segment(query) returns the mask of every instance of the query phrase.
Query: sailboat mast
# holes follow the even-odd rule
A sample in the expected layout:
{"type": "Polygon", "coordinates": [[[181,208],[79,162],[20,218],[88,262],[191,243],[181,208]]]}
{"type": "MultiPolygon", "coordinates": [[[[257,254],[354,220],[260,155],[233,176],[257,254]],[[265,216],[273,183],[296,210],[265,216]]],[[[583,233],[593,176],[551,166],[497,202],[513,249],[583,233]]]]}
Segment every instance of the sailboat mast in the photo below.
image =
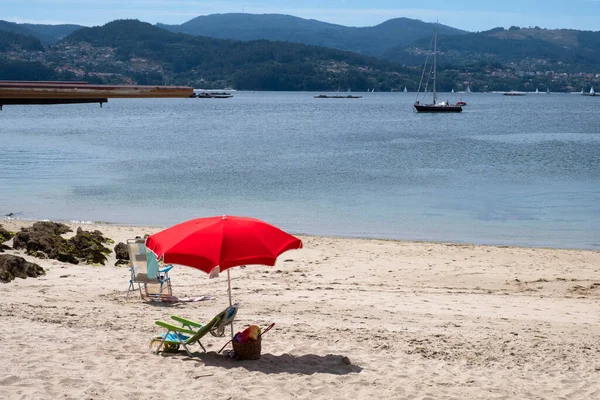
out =
{"type": "Polygon", "coordinates": [[[437,62],[436,58],[437,52],[437,23],[434,27],[434,46],[433,67],[433,75],[434,73],[433,80],[433,104],[437,103],[436,83],[437,77],[437,62]]]}

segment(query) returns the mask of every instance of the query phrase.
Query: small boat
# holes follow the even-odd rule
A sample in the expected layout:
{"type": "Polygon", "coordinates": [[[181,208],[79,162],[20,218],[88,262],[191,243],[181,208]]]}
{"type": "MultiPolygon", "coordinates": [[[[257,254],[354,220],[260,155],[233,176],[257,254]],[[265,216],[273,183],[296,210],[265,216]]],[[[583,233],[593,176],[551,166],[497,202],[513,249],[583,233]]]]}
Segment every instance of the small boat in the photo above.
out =
{"type": "Polygon", "coordinates": [[[201,92],[196,95],[197,98],[229,98],[233,97],[233,95],[229,93],[223,92],[201,92]]]}
{"type": "Polygon", "coordinates": [[[525,92],[517,91],[512,91],[503,93],[505,96],[524,96],[528,93],[525,92]]]}
{"type": "Polygon", "coordinates": [[[586,96],[597,96],[597,94],[595,92],[593,87],[592,86],[589,92],[590,93],[583,93],[583,89],[582,91],[582,94],[586,96]]]}
{"type": "Polygon", "coordinates": [[[456,105],[459,106],[463,107],[467,105],[467,103],[463,101],[462,102],[462,98],[461,101],[456,102],[456,105]]]}
{"type": "MultiPolygon", "coordinates": [[[[462,108],[461,105],[451,104],[447,101],[438,102],[436,89],[437,73],[437,23],[434,27],[434,32],[433,43],[434,47],[433,52],[433,66],[432,70],[433,76],[433,101],[429,104],[421,104],[418,100],[414,103],[414,107],[417,112],[434,113],[462,112],[462,108]]],[[[426,60],[423,71],[422,77],[424,77],[427,66],[427,60],[426,60]]],[[[422,84],[422,80],[419,85],[419,90],[422,84]]],[[[417,90],[417,97],[419,93],[417,90]]]]}
{"type": "Polygon", "coordinates": [[[407,88],[405,85],[403,92],[405,93],[409,92],[407,90],[407,88]]]}
{"type": "Polygon", "coordinates": [[[347,99],[347,98],[351,99],[355,99],[362,98],[362,96],[346,95],[347,96],[335,95],[334,96],[328,95],[316,95],[318,96],[314,96],[314,98],[322,99],[326,98],[331,99],[331,98],[340,99],[347,99]]]}

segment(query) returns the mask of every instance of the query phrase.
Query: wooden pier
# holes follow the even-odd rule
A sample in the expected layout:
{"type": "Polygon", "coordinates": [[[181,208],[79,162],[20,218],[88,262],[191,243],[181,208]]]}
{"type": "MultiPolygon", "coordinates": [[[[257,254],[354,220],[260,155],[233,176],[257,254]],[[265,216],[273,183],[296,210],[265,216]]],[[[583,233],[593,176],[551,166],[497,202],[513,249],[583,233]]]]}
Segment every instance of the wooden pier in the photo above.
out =
{"type": "Polygon", "coordinates": [[[106,103],[109,98],[189,98],[193,93],[193,88],[184,86],[123,85],[98,85],[82,82],[16,81],[0,81],[0,111],[3,105],[63,104],[90,103],[106,103]]]}

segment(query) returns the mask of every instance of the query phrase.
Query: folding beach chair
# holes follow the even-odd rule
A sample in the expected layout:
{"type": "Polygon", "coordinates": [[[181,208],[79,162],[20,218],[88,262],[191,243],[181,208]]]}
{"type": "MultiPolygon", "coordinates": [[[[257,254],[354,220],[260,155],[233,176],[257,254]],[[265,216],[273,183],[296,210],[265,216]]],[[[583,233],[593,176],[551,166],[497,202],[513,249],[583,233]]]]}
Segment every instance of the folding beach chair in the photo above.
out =
{"type": "Polygon", "coordinates": [[[159,344],[155,352],[157,354],[161,351],[178,351],[181,344],[189,356],[192,356],[187,346],[195,343],[199,344],[204,352],[206,352],[204,345],[199,341],[209,333],[213,336],[222,338],[225,334],[225,327],[233,323],[240,303],[236,303],[218,314],[209,322],[205,325],[174,315],[170,317],[175,321],[181,323],[181,327],[170,323],[162,321],[155,321],[155,324],[167,329],[167,333],[152,338],[150,342],[150,347],[159,344]]]}
{"type": "Polygon", "coordinates": [[[126,299],[132,291],[138,290],[142,299],[145,297],[159,300],[164,296],[172,296],[172,290],[169,272],[172,268],[172,264],[161,269],[154,253],[146,250],[145,240],[141,238],[127,240],[130,262],[130,279],[126,299]]]}

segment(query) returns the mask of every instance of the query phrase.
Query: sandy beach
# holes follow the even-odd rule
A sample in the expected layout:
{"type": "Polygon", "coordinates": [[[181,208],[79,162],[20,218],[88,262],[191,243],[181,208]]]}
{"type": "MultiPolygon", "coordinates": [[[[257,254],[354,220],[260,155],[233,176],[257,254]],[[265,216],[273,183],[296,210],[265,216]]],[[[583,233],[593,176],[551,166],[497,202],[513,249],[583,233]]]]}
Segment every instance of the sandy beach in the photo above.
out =
{"type": "MultiPolygon", "coordinates": [[[[241,303],[235,324],[236,332],[252,324],[265,327],[274,321],[276,327],[264,336],[261,360],[241,362],[216,353],[229,339],[206,337],[207,354],[195,345],[192,358],[184,352],[154,355],[148,347],[149,339],[164,331],[153,323],[175,314],[205,323],[228,305],[226,274],[212,280],[199,270],[176,265],[171,272],[174,295],[182,297],[209,295],[214,299],[185,303],[144,302],[136,295],[125,301],[129,278],[128,267],[115,267],[114,252],[106,266],[74,265],[29,257],[23,251],[7,250],[41,266],[48,272],[40,278],[18,279],[0,286],[0,346],[4,367],[0,375],[0,399],[19,399],[309,399],[600,399],[600,251],[543,249],[301,236],[305,248],[284,253],[275,267],[253,266],[231,269],[233,299],[241,303]]],[[[116,242],[156,232],[163,228],[109,225],[69,224],[73,229],[98,230],[116,242]]],[[[6,220],[0,223],[11,232],[33,222],[6,220]]]]}

